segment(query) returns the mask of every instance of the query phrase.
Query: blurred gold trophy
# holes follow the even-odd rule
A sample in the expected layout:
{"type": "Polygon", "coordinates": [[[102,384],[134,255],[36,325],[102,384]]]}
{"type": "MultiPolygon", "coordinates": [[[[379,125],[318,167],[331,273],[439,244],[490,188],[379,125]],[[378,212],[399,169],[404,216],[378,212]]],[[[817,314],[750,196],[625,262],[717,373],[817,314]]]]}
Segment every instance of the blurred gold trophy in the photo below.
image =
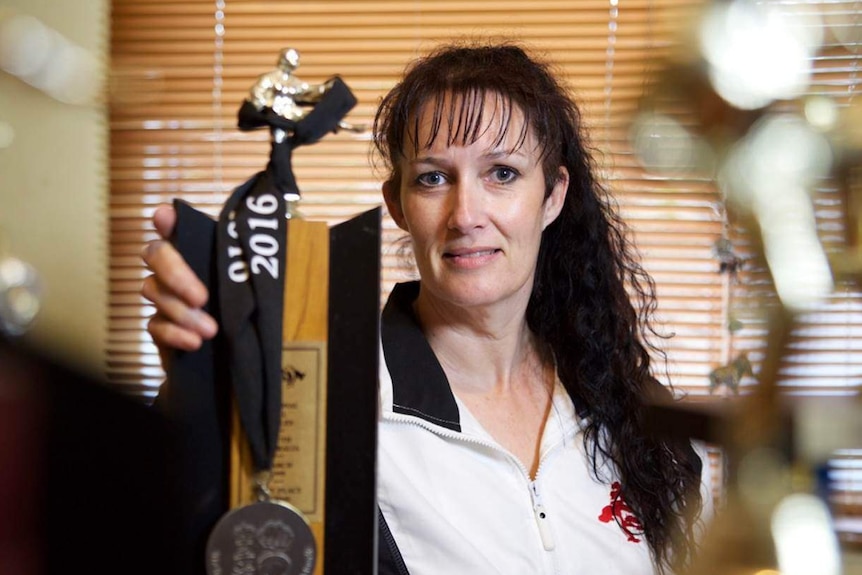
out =
{"type": "MultiPolygon", "coordinates": [[[[735,0],[708,3],[692,28],[685,30],[680,49],[665,62],[632,125],[632,143],[647,170],[713,175],[735,222],[751,232],[754,256],[766,266],[777,295],[777,305],[763,305],[768,331],[767,350],[756,374],[757,385],[723,414],[721,441],[726,453],[727,501],[709,527],[690,575],[839,575],[842,571],[840,548],[827,504],[815,495],[814,462],[800,445],[812,439],[791,436],[806,409],[806,399],[791,404],[779,395],[778,376],[798,315],[810,310],[833,292],[835,283],[851,281],[862,287],[862,105],[851,97],[842,107],[835,98],[806,96],[812,65],[826,35],[825,18],[811,22],[784,4],[735,0]],[[846,204],[848,242],[840,254],[827,253],[818,237],[811,190],[826,177],[840,181],[846,204]],[[694,119],[688,125],[676,119],[680,116],[694,119]]],[[[858,395],[832,414],[831,437],[818,439],[823,447],[860,447],[857,421],[862,421],[862,405],[858,395]]],[[[848,51],[858,48],[862,29],[849,15],[829,23],[851,33],[848,51]]],[[[712,372],[713,387],[747,372],[744,366],[729,365],[712,372]]],[[[827,448],[817,456],[829,457],[827,448]]]]}

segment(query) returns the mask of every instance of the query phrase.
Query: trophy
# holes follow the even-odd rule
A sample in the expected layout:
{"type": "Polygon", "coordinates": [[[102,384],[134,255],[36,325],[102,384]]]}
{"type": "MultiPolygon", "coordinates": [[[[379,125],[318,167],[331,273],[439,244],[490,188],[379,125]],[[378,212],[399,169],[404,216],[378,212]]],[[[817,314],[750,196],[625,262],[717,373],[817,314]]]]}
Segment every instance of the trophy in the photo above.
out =
{"type": "Polygon", "coordinates": [[[376,567],[375,451],[376,447],[380,221],[379,207],[334,227],[300,218],[296,206],[301,196],[290,165],[293,147],[317,142],[328,133],[340,130],[361,131],[342,120],[357,101],[338,76],[314,86],[297,79],[298,51],[290,48],[281,51],[276,69],[259,77],[239,110],[240,130],[270,129],[272,137],[268,166],[232,192],[216,222],[180,201],[175,202],[178,220],[173,242],[210,290],[209,311],[221,325],[219,335],[196,353],[175,355],[170,365],[168,403],[187,406],[185,413],[173,407],[188,428],[189,452],[198,486],[189,488],[190,521],[195,540],[191,570],[215,575],[239,573],[296,574],[373,573],[376,567]]]}
{"type": "MultiPolygon", "coordinates": [[[[635,148],[647,167],[676,173],[714,174],[735,222],[751,231],[748,241],[755,260],[761,261],[775,291],[777,306],[762,305],[762,325],[769,338],[752,388],[730,410],[656,405],[651,416],[656,431],[696,437],[722,445],[726,455],[726,503],[709,527],[694,564],[684,572],[696,575],[759,573],[840,573],[840,550],[836,527],[823,496],[819,466],[838,449],[858,446],[859,404],[848,397],[821,407],[802,393],[791,401],[780,392],[779,379],[782,364],[798,345],[792,337],[802,315],[810,312],[834,290],[834,278],[853,279],[858,289],[862,268],[858,238],[860,205],[858,178],[862,156],[861,108],[849,100],[839,107],[840,92],[828,93],[810,84],[814,63],[837,46],[823,44],[818,18],[806,22],[804,36],[792,10],[781,3],[705,2],[695,32],[659,69],[659,80],[641,103],[643,109],[635,123],[635,148]],[[818,236],[811,191],[830,177],[844,190],[849,241],[845,250],[825,249],[818,236]],[[803,425],[805,418],[828,408],[829,424],[803,425]],[[785,48],[772,51],[762,39],[768,32],[775,46],[779,37],[785,48]],[[690,129],[660,110],[673,108],[675,117],[687,117],[690,129]]],[[[741,355],[710,373],[711,387],[724,385],[734,391],[743,374],[753,375],[746,355],[741,355]]],[[[860,27],[837,9],[832,24],[835,40],[848,39],[847,47],[855,48],[860,27]]],[[[723,245],[719,254],[722,268],[736,265],[729,245],[723,245]]]]}

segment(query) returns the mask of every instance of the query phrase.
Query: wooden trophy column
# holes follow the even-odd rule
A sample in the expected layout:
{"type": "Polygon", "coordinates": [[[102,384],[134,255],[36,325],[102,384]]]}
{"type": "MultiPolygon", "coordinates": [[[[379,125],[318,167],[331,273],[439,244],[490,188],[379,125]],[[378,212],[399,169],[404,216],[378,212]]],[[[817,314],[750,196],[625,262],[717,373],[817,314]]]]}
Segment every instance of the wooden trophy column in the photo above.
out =
{"type": "MultiPolygon", "coordinates": [[[[375,465],[377,402],[380,210],[375,209],[331,229],[325,223],[290,218],[287,228],[282,355],[282,400],[280,433],[269,486],[272,498],[290,503],[302,513],[309,522],[317,544],[315,575],[346,573],[373,573],[376,541],[375,465]]],[[[230,504],[232,508],[257,501],[249,446],[234,408],[231,441],[230,504]]]]}

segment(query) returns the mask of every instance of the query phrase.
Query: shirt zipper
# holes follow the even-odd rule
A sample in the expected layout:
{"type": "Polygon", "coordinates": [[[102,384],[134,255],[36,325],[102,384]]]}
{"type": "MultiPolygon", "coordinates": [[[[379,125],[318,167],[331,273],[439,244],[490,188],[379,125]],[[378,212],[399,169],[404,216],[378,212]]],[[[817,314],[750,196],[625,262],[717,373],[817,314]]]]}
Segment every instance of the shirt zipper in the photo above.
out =
{"type": "MultiPolygon", "coordinates": [[[[544,507],[539,491],[537,482],[544,459],[541,460],[536,473],[536,480],[530,480],[528,471],[520,461],[499,445],[470,436],[466,436],[447,429],[431,425],[420,418],[395,414],[389,414],[384,418],[389,421],[419,426],[426,430],[439,436],[484,446],[501,452],[514,462],[527,480],[528,488],[540,538],[544,549],[549,552],[554,550],[555,544],[547,518],[547,512],[544,507]]],[[[547,451],[549,454],[557,445],[547,451]]]]}
{"type": "Polygon", "coordinates": [[[547,513],[542,503],[542,501],[536,481],[530,481],[530,490],[534,512],[540,536],[543,546],[546,551],[553,551],[555,547],[554,540],[547,519],[547,513]]]}

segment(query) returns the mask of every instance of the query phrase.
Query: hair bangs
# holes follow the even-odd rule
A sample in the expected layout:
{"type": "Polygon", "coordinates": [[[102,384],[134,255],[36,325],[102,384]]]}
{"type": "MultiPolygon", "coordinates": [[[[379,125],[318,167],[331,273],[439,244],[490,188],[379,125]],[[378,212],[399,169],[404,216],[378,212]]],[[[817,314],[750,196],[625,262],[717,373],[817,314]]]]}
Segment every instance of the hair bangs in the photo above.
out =
{"type": "Polygon", "coordinates": [[[405,135],[415,153],[431,147],[441,135],[446,138],[446,146],[468,146],[487,136],[492,130],[496,131],[492,139],[494,149],[502,146],[509,136],[510,130],[518,130],[517,137],[508,152],[514,152],[525,144],[531,128],[529,110],[515,103],[510,96],[498,90],[479,87],[472,87],[461,90],[446,88],[425,99],[414,102],[410,115],[411,121],[405,135]],[[427,137],[419,141],[421,123],[428,123],[427,137]],[[516,109],[521,111],[522,121],[519,122],[515,113],[516,109]]]}

